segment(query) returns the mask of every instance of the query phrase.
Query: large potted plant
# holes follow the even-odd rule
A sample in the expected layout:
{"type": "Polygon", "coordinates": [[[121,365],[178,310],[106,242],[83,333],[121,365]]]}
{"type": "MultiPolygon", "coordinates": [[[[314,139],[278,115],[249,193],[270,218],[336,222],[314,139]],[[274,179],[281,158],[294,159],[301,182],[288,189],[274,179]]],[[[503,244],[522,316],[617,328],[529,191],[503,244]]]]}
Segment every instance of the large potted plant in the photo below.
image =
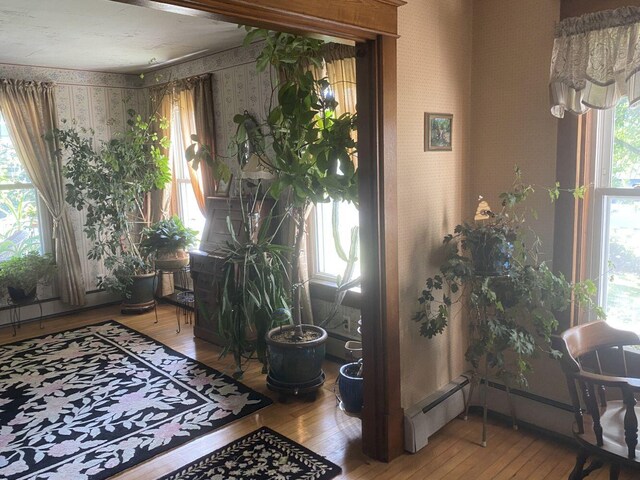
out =
{"type": "Polygon", "coordinates": [[[154,189],[161,189],[171,180],[167,156],[163,153],[168,146],[168,139],[155,132],[166,128],[166,121],[153,115],[145,120],[133,110],[128,110],[129,118],[125,132],[96,146],[90,131],[73,126],[52,132],[61,146],[60,154],[68,157],[63,172],[68,181],[66,188],[66,200],[72,206],[86,213],[84,231],[93,244],[88,253],[88,259],[102,259],[109,274],[99,279],[98,286],[120,294],[124,298],[123,311],[128,312],[144,311],[154,306],[155,274],[152,258],[140,248],[143,229],[150,225],[150,209],[148,203],[148,194],[154,189]]]}
{"type": "MultiPolygon", "coordinates": [[[[299,265],[307,213],[312,205],[333,200],[358,202],[357,174],[353,160],[356,150],[356,143],[352,136],[356,126],[356,115],[347,113],[338,117],[335,112],[336,103],[331,92],[331,86],[326,78],[316,79],[307,66],[322,64],[322,41],[288,34],[257,29],[250,30],[245,40],[245,45],[260,39],[265,44],[256,61],[259,72],[271,67],[280,74],[280,82],[275,86],[271,104],[262,123],[246,111],[236,115],[233,120],[238,126],[234,142],[238,148],[238,158],[241,165],[254,156],[262,168],[273,174],[274,178],[269,189],[271,195],[280,201],[295,227],[295,238],[292,243],[291,268],[291,281],[292,325],[276,327],[267,333],[269,372],[268,383],[271,388],[284,392],[299,393],[320,387],[324,381],[322,369],[327,333],[323,328],[303,323],[301,318],[299,265]]],[[[187,150],[187,158],[192,159],[195,165],[203,159],[207,160],[219,176],[228,176],[228,171],[219,159],[212,158],[206,148],[193,145],[187,150]]]]}
{"type": "MultiPolygon", "coordinates": [[[[502,206],[501,211],[493,212],[485,202],[480,202],[474,222],[466,222],[456,226],[453,233],[444,237],[446,252],[439,274],[427,278],[425,287],[418,299],[422,306],[413,319],[422,323],[420,334],[430,338],[442,333],[447,327],[454,302],[468,301],[468,309],[464,310],[468,319],[469,339],[466,357],[476,373],[486,377],[492,373],[508,385],[515,382],[522,385],[527,385],[526,374],[531,371],[531,360],[538,352],[547,352],[554,356],[559,355],[550,345],[550,337],[558,327],[557,313],[567,309],[573,300],[594,309],[597,315],[602,316],[603,312],[591,302],[596,286],[590,281],[573,284],[567,281],[562,274],[553,272],[545,262],[539,260],[537,252],[541,243],[526,221],[526,211],[521,204],[534,192],[533,186],[522,183],[520,171],[516,167],[516,177],[512,191],[501,194],[502,206]]],[[[560,192],[557,185],[548,191],[553,200],[560,192]]],[[[581,195],[583,190],[577,189],[573,195],[581,195]]]]}
{"type": "Polygon", "coordinates": [[[250,144],[261,165],[276,175],[269,192],[276,198],[286,195],[290,200],[288,211],[296,228],[291,262],[292,306],[293,325],[276,327],[267,334],[270,386],[288,391],[298,392],[308,387],[312,389],[320,386],[323,381],[322,365],[327,334],[321,327],[302,324],[300,304],[300,288],[299,265],[307,211],[312,205],[333,200],[344,200],[357,203],[357,176],[353,160],[356,148],[352,133],[356,127],[356,116],[348,113],[338,117],[335,113],[336,103],[331,92],[331,87],[326,78],[318,79],[305,66],[311,64],[320,65],[322,61],[321,48],[323,41],[261,30],[251,30],[246,39],[248,43],[260,38],[266,43],[257,60],[258,69],[263,70],[270,66],[281,74],[281,80],[275,89],[276,104],[271,106],[266,116],[266,122],[250,129],[244,127],[248,122],[247,114],[237,115],[235,120],[238,124],[237,144],[250,144]]]}
{"type": "Polygon", "coordinates": [[[150,255],[154,260],[156,269],[166,271],[178,270],[186,266],[189,262],[189,255],[186,249],[194,245],[197,239],[197,231],[189,228],[184,225],[180,218],[175,215],[167,219],[163,219],[146,228],[142,232],[141,251],[146,255],[150,255]]]}
{"type": "Polygon", "coordinates": [[[27,302],[33,301],[36,296],[37,286],[40,281],[48,281],[56,271],[57,267],[51,255],[49,254],[41,255],[34,251],[21,256],[16,256],[0,263],[0,288],[7,289],[9,296],[14,303],[27,302]]]}

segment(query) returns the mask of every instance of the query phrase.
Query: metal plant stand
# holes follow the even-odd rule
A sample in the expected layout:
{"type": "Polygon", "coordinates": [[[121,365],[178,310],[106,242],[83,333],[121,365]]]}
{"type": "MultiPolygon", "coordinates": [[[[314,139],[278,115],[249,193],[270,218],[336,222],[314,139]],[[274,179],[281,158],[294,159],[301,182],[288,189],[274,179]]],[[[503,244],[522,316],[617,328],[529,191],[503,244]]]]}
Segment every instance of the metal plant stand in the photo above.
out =
{"type": "MultiPolygon", "coordinates": [[[[488,360],[485,358],[485,374],[480,376],[477,372],[473,372],[470,382],[470,389],[468,398],[466,400],[464,420],[467,421],[471,401],[474,393],[479,384],[482,384],[482,393],[479,387],[478,390],[482,400],[482,415],[483,419],[482,438],[481,443],[482,447],[487,447],[487,415],[488,411],[487,404],[488,390],[489,382],[487,374],[488,368],[488,360]]],[[[513,429],[518,430],[516,411],[511,392],[510,386],[505,383],[505,389],[509,405],[513,429]]]]}
{"type": "Polygon", "coordinates": [[[21,308],[33,305],[38,305],[39,309],[39,325],[40,329],[44,329],[43,322],[43,310],[42,305],[37,296],[32,299],[23,301],[15,301],[10,298],[12,297],[7,297],[7,303],[9,307],[10,324],[13,329],[13,336],[17,336],[17,329],[19,329],[21,325],[21,308]]]}

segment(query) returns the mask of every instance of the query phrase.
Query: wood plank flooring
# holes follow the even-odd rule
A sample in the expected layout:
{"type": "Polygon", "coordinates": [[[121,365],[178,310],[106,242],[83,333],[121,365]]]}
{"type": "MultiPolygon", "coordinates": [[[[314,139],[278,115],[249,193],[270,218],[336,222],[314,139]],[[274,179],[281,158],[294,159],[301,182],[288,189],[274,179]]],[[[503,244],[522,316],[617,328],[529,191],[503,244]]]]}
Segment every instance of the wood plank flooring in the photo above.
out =
{"type": "MultiPolygon", "coordinates": [[[[333,389],[338,368],[338,364],[326,362],[327,381],[314,402],[295,398],[283,403],[267,388],[258,363],[252,364],[242,380],[246,385],[273,398],[275,404],[132,468],[114,477],[119,480],[153,480],[264,425],[300,443],[342,467],[344,474],[338,478],[353,480],[397,480],[444,479],[449,480],[566,479],[573,467],[574,451],[571,446],[527,431],[515,431],[500,422],[490,421],[488,447],[480,447],[481,418],[472,416],[468,421],[454,420],[430,439],[429,445],[416,454],[406,454],[388,464],[373,461],[362,455],[360,438],[361,428],[359,420],[346,416],[337,409],[333,389]]],[[[219,348],[193,337],[192,325],[182,325],[182,333],[176,334],[176,312],[173,306],[161,304],[158,308],[159,321],[156,325],[154,313],[129,316],[120,315],[118,307],[108,307],[47,320],[42,331],[36,322],[24,323],[14,338],[10,327],[0,328],[0,344],[107,320],[114,319],[151,337],[187,355],[228,374],[234,371],[232,358],[219,359],[219,348]]],[[[608,468],[590,474],[589,479],[608,479],[608,468]]],[[[637,473],[622,471],[620,478],[626,480],[640,477],[637,473]]]]}

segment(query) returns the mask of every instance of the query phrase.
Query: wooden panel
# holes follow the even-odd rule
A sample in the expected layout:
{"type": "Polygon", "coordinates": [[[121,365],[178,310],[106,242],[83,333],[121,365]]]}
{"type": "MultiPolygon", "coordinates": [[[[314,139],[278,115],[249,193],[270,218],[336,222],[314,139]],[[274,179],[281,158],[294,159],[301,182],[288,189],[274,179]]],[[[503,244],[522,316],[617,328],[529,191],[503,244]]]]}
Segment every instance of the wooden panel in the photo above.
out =
{"type": "Polygon", "coordinates": [[[206,12],[216,19],[267,28],[319,34],[355,40],[372,39],[378,34],[397,35],[397,7],[406,3],[401,0],[345,0],[329,2],[323,2],[304,0],[263,0],[259,2],[243,0],[116,0],[116,1],[183,13],[206,12]]]}
{"type": "Polygon", "coordinates": [[[363,356],[366,369],[364,379],[363,450],[368,455],[388,462],[403,452],[403,414],[400,403],[400,389],[399,328],[397,246],[396,164],[395,159],[396,125],[396,41],[392,38],[380,38],[378,42],[357,45],[357,75],[359,102],[359,115],[358,119],[360,171],[360,231],[362,258],[362,320],[363,356]],[[376,130],[382,133],[380,137],[375,135],[376,130]]]}
{"type": "Polygon", "coordinates": [[[579,16],[585,14],[599,11],[619,8],[625,6],[640,6],[640,0],[561,0],[561,19],[569,17],[579,16]]]}

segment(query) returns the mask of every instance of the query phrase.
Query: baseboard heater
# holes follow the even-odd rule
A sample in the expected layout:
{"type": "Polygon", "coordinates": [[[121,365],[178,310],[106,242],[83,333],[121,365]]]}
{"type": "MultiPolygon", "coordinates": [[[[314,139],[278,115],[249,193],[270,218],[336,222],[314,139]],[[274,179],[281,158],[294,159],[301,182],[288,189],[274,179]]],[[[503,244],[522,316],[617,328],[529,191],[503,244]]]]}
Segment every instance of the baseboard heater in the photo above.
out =
{"type": "Polygon", "coordinates": [[[412,407],[406,410],[404,415],[405,449],[413,454],[428,444],[428,438],[449,422],[464,412],[465,402],[469,395],[470,383],[467,377],[461,376],[451,382],[412,407]]]}

